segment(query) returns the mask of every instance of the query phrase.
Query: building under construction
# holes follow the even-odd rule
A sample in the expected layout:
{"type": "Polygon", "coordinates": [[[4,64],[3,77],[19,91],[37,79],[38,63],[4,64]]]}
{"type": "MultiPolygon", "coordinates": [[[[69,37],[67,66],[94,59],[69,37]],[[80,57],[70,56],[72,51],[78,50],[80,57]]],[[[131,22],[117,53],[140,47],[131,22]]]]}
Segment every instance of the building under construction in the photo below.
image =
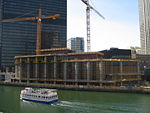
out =
{"type": "Polygon", "coordinates": [[[102,57],[104,53],[98,52],[88,52],[76,53],[72,50],[63,48],[58,48],[60,49],[51,49],[41,50],[41,54],[40,55],[18,56],[15,57],[15,69],[16,75],[14,81],[13,79],[14,82],[35,83],[59,84],[68,85],[87,85],[106,86],[117,86],[133,84],[139,84],[141,80],[141,75],[139,65],[140,61],[139,60],[131,59],[105,59],[102,57]]]}

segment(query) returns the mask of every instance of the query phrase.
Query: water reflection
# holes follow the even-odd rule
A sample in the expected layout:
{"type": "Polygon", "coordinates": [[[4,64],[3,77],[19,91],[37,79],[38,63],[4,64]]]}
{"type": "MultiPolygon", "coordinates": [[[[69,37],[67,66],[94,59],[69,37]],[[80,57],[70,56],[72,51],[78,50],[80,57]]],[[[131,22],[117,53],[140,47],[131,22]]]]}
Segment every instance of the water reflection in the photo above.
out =
{"type": "Polygon", "coordinates": [[[32,102],[27,101],[23,101],[19,99],[20,92],[22,88],[20,87],[0,86],[0,112],[7,113],[150,113],[149,104],[150,106],[150,95],[138,94],[120,93],[100,92],[72,91],[62,90],[58,90],[58,95],[60,100],[58,103],[52,104],[47,104],[32,102]]]}
{"type": "Polygon", "coordinates": [[[101,113],[99,112],[106,113],[140,113],[139,108],[138,110],[136,105],[128,104],[103,104],[89,103],[75,102],[65,101],[61,101],[57,103],[53,104],[49,105],[51,104],[33,103],[35,102],[22,101],[21,104],[21,112],[24,113],[33,113],[31,112],[42,113],[40,112],[49,113],[51,111],[53,111],[53,113],[101,113]]]}

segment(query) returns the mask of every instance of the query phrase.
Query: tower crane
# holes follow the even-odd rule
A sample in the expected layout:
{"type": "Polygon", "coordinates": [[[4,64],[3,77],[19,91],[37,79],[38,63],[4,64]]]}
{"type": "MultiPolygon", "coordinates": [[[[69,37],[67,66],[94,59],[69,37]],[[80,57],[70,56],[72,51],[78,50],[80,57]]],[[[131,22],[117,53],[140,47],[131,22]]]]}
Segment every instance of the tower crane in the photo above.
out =
{"type": "Polygon", "coordinates": [[[51,16],[42,17],[42,9],[40,9],[42,8],[38,9],[38,16],[36,17],[30,17],[16,18],[6,19],[0,20],[1,24],[3,22],[4,23],[5,22],[9,22],[22,21],[33,20],[37,20],[37,35],[36,50],[36,54],[39,55],[40,54],[41,46],[41,35],[42,29],[41,31],[42,27],[42,21],[40,20],[45,19],[55,19],[60,17],[60,14],[56,14],[51,16]]]}
{"type": "Polygon", "coordinates": [[[104,16],[103,16],[95,9],[89,4],[89,0],[80,0],[87,6],[86,9],[86,17],[87,31],[87,51],[89,52],[91,50],[90,39],[90,11],[91,9],[95,11],[94,12],[98,14],[102,19],[105,19],[104,16]]]}

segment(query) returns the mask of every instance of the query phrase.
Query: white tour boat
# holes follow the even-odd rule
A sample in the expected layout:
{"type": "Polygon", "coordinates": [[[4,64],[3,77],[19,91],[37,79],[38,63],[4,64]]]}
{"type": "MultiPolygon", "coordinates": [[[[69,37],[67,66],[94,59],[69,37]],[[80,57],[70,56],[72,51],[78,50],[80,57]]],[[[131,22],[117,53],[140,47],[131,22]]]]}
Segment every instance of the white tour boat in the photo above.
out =
{"type": "Polygon", "coordinates": [[[23,90],[21,90],[20,99],[28,101],[38,102],[45,103],[53,103],[58,101],[58,97],[56,89],[37,89],[35,90],[31,88],[26,88],[23,90]]]}

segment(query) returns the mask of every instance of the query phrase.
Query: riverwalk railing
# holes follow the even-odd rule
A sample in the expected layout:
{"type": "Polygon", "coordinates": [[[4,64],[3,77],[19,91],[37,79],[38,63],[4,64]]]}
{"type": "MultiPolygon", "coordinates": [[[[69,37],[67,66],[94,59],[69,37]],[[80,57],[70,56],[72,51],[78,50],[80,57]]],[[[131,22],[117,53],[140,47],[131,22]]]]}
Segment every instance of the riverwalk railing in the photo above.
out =
{"type": "Polygon", "coordinates": [[[129,86],[131,87],[119,86],[102,86],[86,85],[69,85],[57,84],[53,84],[37,83],[21,83],[15,82],[17,83],[13,82],[6,82],[0,81],[0,85],[8,85],[17,86],[30,87],[34,87],[51,88],[64,89],[79,90],[83,90],[96,91],[100,91],[115,92],[125,92],[140,93],[149,93],[150,95],[150,87],[143,86],[137,87],[133,87],[129,86]]]}

